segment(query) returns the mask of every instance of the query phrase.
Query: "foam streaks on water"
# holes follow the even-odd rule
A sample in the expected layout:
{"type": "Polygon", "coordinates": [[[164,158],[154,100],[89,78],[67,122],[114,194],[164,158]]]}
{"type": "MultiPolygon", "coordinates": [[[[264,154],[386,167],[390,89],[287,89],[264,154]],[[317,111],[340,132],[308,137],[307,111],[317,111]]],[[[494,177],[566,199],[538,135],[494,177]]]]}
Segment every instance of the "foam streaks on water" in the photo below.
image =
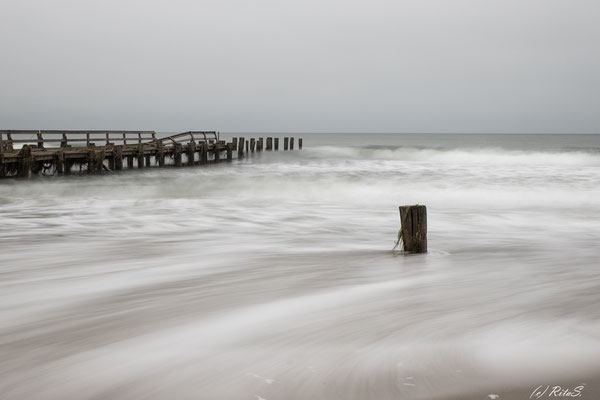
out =
{"type": "Polygon", "coordinates": [[[550,380],[576,381],[600,376],[600,291],[597,244],[600,240],[600,145],[589,137],[522,138],[446,136],[362,137],[306,136],[303,152],[262,153],[243,161],[200,168],[154,169],[91,177],[42,177],[28,181],[0,181],[1,250],[0,361],[0,392],[5,399],[163,399],[411,399],[498,395],[505,399],[511,390],[532,388],[550,380]],[[417,203],[428,205],[431,252],[425,256],[404,256],[392,251],[399,223],[397,205],[417,203]]]}

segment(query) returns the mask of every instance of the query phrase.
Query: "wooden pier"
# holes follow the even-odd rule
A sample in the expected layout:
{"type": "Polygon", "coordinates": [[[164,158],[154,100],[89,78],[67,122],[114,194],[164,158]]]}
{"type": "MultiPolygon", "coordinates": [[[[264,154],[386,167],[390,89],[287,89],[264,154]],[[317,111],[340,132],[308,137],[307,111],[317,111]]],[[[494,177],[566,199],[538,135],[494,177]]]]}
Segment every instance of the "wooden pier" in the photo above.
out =
{"type": "MultiPolygon", "coordinates": [[[[203,165],[234,159],[234,154],[240,159],[253,153],[264,151],[263,137],[255,138],[234,137],[229,143],[221,139],[217,131],[189,131],[165,137],[158,137],[155,131],[75,131],[53,130],[0,130],[0,177],[27,177],[40,174],[64,174],[77,173],[100,174],[106,172],[119,171],[125,168],[143,168],[152,166],[163,167],[169,166],[176,167],[203,165]]],[[[266,137],[266,151],[279,150],[279,138],[266,137]]],[[[284,142],[286,151],[289,138],[285,137],[284,142]]],[[[299,139],[299,148],[302,149],[302,139],[299,139]]],[[[293,137],[289,149],[293,150],[293,137]]]]}

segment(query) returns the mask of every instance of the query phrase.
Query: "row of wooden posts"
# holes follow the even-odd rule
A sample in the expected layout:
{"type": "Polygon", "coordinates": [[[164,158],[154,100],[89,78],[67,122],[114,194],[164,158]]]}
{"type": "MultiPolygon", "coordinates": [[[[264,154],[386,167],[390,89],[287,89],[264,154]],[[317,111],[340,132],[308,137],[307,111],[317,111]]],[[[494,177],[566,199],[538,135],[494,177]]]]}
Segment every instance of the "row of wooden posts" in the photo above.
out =
{"type": "MultiPolygon", "coordinates": [[[[153,158],[155,165],[162,167],[167,165],[166,159],[171,159],[174,167],[209,164],[233,159],[236,152],[238,160],[255,152],[279,150],[279,138],[267,137],[265,142],[263,137],[246,139],[242,137],[235,137],[229,142],[222,140],[205,140],[195,141],[193,134],[190,141],[186,143],[173,139],[181,135],[134,144],[97,146],[91,143],[84,147],[45,147],[42,141],[36,145],[24,144],[19,151],[0,152],[0,177],[27,177],[31,174],[47,173],[70,174],[74,165],[79,166],[79,171],[94,174],[122,170],[126,166],[133,169],[136,164],[139,169],[152,165],[153,158]]],[[[294,137],[283,137],[283,151],[294,150],[295,141],[294,137]]],[[[298,138],[298,149],[302,149],[303,140],[298,138]]]]}

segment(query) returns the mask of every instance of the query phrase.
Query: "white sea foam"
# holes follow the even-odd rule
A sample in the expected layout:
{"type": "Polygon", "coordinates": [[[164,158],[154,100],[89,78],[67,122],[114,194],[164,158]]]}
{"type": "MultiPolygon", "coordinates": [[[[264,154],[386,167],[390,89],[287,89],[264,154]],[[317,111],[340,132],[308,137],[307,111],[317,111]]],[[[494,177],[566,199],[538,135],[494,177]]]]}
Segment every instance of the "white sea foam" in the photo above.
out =
{"type": "Polygon", "coordinates": [[[483,398],[515,385],[528,385],[548,376],[563,378],[598,376],[598,250],[600,239],[600,156],[574,139],[563,138],[560,146],[530,139],[527,150],[460,143],[445,147],[424,143],[380,145],[351,139],[341,147],[307,139],[303,152],[264,152],[237,162],[194,168],[149,169],[102,176],[41,177],[27,181],[0,181],[1,304],[0,309],[0,391],[5,399],[40,398],[50,399],[91,398],[153,399],[170,398],[362,399],[433,398],[477,392],[483,398]],[[399,225],[397,206],[414,202],[428,205],[430,254],[423,256],[405,256],[391,251],[399,225]]]}

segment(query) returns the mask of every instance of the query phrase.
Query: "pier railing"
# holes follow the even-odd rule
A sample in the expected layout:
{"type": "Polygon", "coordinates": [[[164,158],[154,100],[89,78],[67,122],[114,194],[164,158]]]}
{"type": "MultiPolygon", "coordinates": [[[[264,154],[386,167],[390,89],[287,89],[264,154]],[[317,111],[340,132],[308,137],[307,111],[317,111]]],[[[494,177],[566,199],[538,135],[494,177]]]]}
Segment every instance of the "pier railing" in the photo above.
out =
{"type": "Polygon", "coordinates": [[[174,145],[177,143],[188,143],[192,141],[196,143],[208,143],[212,141],[217,143],[219,140],[219,133],[215,131],[189,131],[153,140],[150,144],[162,141],[165,146],[170,144],[174,145]]]}
{"type": "Polygon", "coordinates": [[[89,147],[93,146],[136,145],[142,144],[147,145],[155,145],[160,141],[166,146],[193,141],[197,143],[219,141],[219,133],[214,131],[190,131],[162,138],[158,138],[155,131],[105,131],[101,130],[81,131],[49,130],[0,130],[0,151],[13,151],[16,144],[22,145],[27,144],[40,149],[47,147],[70,147],[74,146],[89,147]]]}
{"type": "Polygon", "coordinates": [[[93,146],[130,145],[148,142],[156,139],[156,131],[102,131],[98,130],[84,131],[44,130],[4,130],[0,132],[0,151],[13,151],[15,144],[28,144],[38,148],[53,147],[68,147],[80,145],[87,147],[93,146]]]}

